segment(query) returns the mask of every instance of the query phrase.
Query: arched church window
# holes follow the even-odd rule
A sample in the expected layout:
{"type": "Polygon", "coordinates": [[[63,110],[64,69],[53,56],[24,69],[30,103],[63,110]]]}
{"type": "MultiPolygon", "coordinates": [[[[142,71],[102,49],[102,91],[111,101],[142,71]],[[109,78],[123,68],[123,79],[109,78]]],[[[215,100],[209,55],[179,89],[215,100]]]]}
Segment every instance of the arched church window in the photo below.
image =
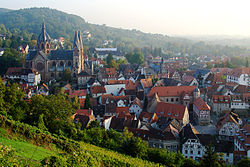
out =
{"type": "Polygon", "coordinates": [[[38,62],[40,63],[37,63],[37,70],[40,71],[44,70],[44,64],[42,62],[38,62]]]}
{"type": "Polygon", "coordinates": [[[60,65],[62,68],[64,65],[64,64],[61,60],[60,65]]]}
{"type": "Polygon", "coordinates": [[[56,64],[53,60],[52,66],[56,66],[56,64]]]}
{"type": "Polygon", "coordinates": [[[72,65],[70,60],[68,63],[68,66],[71,66],[72,65]]]}

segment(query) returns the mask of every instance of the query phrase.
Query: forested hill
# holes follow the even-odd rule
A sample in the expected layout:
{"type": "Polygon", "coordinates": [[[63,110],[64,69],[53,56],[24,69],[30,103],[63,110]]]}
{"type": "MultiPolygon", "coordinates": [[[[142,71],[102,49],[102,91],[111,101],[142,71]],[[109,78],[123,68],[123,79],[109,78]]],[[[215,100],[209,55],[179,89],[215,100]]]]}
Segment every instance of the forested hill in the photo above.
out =
{"type": "Polygon", "coordinates": [[[41,27],[43,20],[46,22],[46,26],[47,30],[52,37],[55,38],[62,36],[66,36],[67,37],[71,33],[73,37],[73,31],[79,29],[83,29],[87,26],[86,25],[85,21],[81,17],[74,15],[67,14],[63,12],[54,9],[44,8],[31,8],[31,9],[9,10],[11,11],[0,9],[0,23],[5,25],[6,28],[11,29],[17,28],[18,29],[22,31],[25,30],[32,33],[39,34],[41,30],[41,27]]]}
{"type": "Polygon", "coordinates": [[[87,22],[82,18],[76,15],[68,14],[64,12],[48,8],[31,8],[16,10],[12,10],[0,8],[0,24],[2,24],[8,29],[13,32],[16,29],[37,35],[40,33],[43,20],[45,20],[47,31],[52,38],[63,37],[72,41],[73,41],[74,30],[89,31],[93,37],[88,41],[84,41],[84,43],[91,47],[102,47],[103,41],[106,40],[111,40],[114,42],[110,45],[104,47],[116,47],[123,51],[127,52],[131,51],[135,48],[142,48],[146,47],[151,48],[159,48],[164,51],[165,55],[171,56],[181,52],[183,56],[185,53],[196,56],[201,55],[221,56],[224,55],[231,56],[250,55],[250,51],[245,48],[233,46],[229,47],[215,44],[209,44],[205,42],[194,41],[183,38],[174,37],[170,37],[166,35],[146,33],[136,30],[128,30],[119,28],[115,28],[104,25],[91,24],[87,22]]]}
{"type": "Polygon", "coordinates": [[[46,8],[26,8],[28,9],[12,10],[4,9],[0,9],[0,24],[4,24],[6,28],[11,29],[17,28],[22,31],[26,30],[33,33],[38,34],[40,33],[41,25],[44,19],[46,23],[46,27],[48,32],[52,38],[57,38],[61,36],[73,38],[73,34],[75,30],[88,31],[93,35],[92,43],[101,44],[105,40],[109,39],[114,41],[114,43],[118,41],[117,45],[120,45],[119,41],[123,41],[131,45],[139,47],[151,46],[164,47],[168,41],[184,42],[189,41],[179,38],[170,38],[170,37],[158,34],[154,34],[144,33],[140,31],[136,30],[127,30],[118,28],[114,28],[103,25],[97,25],[88,23],[82,18],[76,15],[69,14],[54,9],[46,8]]]}

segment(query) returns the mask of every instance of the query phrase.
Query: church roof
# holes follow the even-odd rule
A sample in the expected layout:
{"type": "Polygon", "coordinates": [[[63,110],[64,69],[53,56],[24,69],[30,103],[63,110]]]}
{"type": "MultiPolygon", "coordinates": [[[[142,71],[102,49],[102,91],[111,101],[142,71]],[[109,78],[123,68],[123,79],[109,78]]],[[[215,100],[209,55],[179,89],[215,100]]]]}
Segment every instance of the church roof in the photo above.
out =
{"type": "Polygon", "coordinates": [[[26,56],[26,60],[31,60],[36,56],[37,52],[38,51],[29,51],[28,55],[26,56]]]}
{"type": "Polygon", "coordinates": [[[46,43],[44,42],[48,41],[50,42],[51,39],[47,32],[46,33],[45,23],[43,23],[42,30],[39,36],[38,37],[37,43],[40,44],[42,42],[46,43]]]}
{"type": "Polygon", "coordinates": [[[73,58],[73,50],[52,50],[48,56],[48,59],[53,60],[72,60],[73,58]]]}
{"type": "MultiPolygon", "coordinates": [[[[44,54],[43,56],[48,58],[50,60],[72,60],[73,58],[73,50],[51,50],[51,52],[46,56],[43,52],[39,52],[40,54],[44,54]]],[[[33,58],[39,53],[36,51],[30,51],[26,57],[26,60],[33,60],[33,58]]]]}

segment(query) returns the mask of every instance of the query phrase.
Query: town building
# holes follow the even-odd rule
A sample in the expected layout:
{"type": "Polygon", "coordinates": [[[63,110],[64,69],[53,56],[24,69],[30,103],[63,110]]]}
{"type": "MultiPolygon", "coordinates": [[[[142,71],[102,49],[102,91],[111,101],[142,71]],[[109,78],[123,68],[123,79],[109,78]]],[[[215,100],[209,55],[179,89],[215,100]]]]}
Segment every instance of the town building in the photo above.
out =
{"type": "Polygon", "coordinates": [[[86,70],[84,61],[83,60],[84,53],[83,48],[83,44],[82,40],[81,33],[78,31],[75,32],[74,40],[72,48],[74,49],[70,50],[52,50],[51,38],[50,37],[46,31],[45,25],[43,22],[42,30],[37,40],[37,50],[31,51],[30,50],[28,54],[26,57],[26,65],[25,63],[26,68],[30,68],[34,69],[40,73],[41,75],[41,79],[46,82],[50,80],[61,78],[63,73],[66,69],[69,69],[74,80],[76,81],[76,76],[84,70],[86,70]]]}

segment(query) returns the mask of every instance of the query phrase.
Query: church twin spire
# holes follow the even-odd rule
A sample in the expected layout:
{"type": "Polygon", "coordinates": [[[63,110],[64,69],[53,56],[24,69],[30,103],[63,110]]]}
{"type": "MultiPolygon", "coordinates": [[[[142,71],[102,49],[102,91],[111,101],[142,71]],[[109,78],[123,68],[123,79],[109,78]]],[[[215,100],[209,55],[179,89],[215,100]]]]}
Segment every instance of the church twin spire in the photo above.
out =
{"type": "Polygon", "coordinates": [[[83,49],[83,45],[81,33],[80,31],[75,31],[75,34],[73,44],[73,49],[76,48],[79,50],[82,50],[83,49]]]}
{"type": "Polygon", "coordinates": [[[44,53],[48,53],[48,52],[50,48],[51,39],[49,35],[48,35],[46,31],[45,22],[43,22],[41,33],[39,34],[37,42],[38,49],[44,51],[44,53]]]}

